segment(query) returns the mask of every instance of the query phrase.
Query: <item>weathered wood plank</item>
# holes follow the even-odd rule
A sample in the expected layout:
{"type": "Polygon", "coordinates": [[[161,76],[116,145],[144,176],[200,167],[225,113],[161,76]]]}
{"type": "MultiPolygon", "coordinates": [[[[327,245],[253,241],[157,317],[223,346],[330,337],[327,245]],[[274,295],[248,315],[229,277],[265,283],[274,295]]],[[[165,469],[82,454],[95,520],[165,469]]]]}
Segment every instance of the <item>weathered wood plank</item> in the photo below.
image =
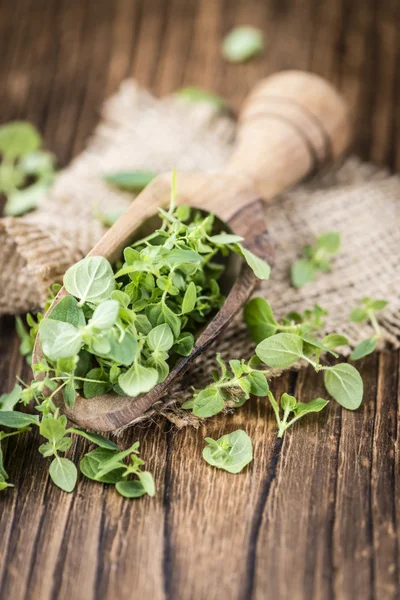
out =
{"type": "MultiPolygon", "coordinates": [[[[166,479],[166,516],[164,568],[166,598],[190,598],[215,600],[222,597],[231,598],[250,598],[253,590],[253,574],[255,566],[255,551],[259,530],[259,524],[274,473],[281,444],[276,441],[276,426],[273,415],[266,399],[254,399],[232,415],[220,416],[211,420],[198,432],[188,429],[170,434],[170,445],[166,479]],[[253,437],[254,462],[238,477],[209,466],[202,458],[203,440],[207,435],[215,439],[240,427],[253,437]]],[[[280,393],[287,389],[291,378],[290,373],[276,381],[274,387],[280,393]]]]}
{"type": "MultiPolygon", "coordinates": [[[[334,515],[338,439],[341,419],[339,407],[334,402],[320,415],[308,415],[285,434],[275,478],[263,514],[257,548],[255,598],[273,597],[280,600],[286,598],[332,598],[333,573],[332,568],[332,530],[334,515]]],[[[310,368],[299,373],[295,395],[305,401],[325,395],[322,375],[316,375],[310,368]]]]}
{"type": "Polygon", "coordinates": [[[399,551],[398,547],[399,543],[398,534],[396,530],[395,497],[394,481],[396,476],[395,467],[395,449],[398,405],[399,365],[399,354],[386,352],[381,354],[380,358],[375,421],[374,425],[371,474],[371,509],[373,556],[373,580],[375,597],[390,600],[398,597],[399,551]]]}
{"type": "Polygon", "coordinates": [[[363,403],[360,409],[354,413],[343,411],[340,441],[338,452],[338,466],[333,537],[333,568],[335,572],[334,587],[335,597],[339,600],[348,600],[355,598],[374,599],[373,590],[374,575],[373,564],[373,525],[371,509],[371,474],[373,455],[373,442],[376,413],[376,403],[378,356],[373,355],[358,363],[362,368],[365,390],[363,403]]]}

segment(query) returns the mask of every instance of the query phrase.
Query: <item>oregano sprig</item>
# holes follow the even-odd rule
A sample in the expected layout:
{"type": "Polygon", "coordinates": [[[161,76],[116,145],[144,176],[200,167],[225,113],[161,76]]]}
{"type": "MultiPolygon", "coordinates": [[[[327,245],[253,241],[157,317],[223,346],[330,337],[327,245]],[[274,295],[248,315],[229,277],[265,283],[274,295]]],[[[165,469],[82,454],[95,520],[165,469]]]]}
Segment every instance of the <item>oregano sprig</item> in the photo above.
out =
{"type": "Polygon", "coordinates": [[[353,350],[350,356],[351,360],[358,360],[374,352],[382,336],[382,333],[378,321],[376,317],[376,313],[382,310],[387,306],[388,302],[382,299],[375,299],[368,297],[362,299],[360,306],[353,309],[350,314],[350,321],[357,323],[364,323],[369,321],[374,329],[375,335],[360,342],[353,350]]]}
{"type": "Polygon", "coordinates": [[[293,286],[299,288],[315,279],[319,271],[328,272],[331,270],[331,259],[340,249],[340,234],[337,232],[326,232],[317,237],[314,245],[309,245],[304,247],[302,252],[303,258],[296,261],[291,268],[291,281],[293,286]]]}

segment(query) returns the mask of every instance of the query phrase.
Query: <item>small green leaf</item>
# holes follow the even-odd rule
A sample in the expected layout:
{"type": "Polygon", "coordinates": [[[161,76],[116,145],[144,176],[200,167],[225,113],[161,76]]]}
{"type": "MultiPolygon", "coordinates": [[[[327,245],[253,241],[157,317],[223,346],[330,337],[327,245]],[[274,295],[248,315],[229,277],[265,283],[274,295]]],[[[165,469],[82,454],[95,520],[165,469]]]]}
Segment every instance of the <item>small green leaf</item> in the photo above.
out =
{"type": "Polygon", "coordinates": [[[240,429],[223,436],[216,441],[211,438],[204,438],[209,443],[203,450],[203,457],[206,462],[211,465],[234,474],[238,473],[253,460],[252,441],[245,431],[240,429]]]}
{"type": "Polygon", "coordinates": [[[253,371],[247,377],[247,379],[250,383],[250,394],[260,397],[267,396],[269,389],[268,383],[266,378],[264,374],[257,371],[253,371]]]}
{"type": "Polygon", "coordinates": [[[371,310],[378,311],[382,310],[387,306],[388,302],[388,301],[381,299],[378,299],[374,300],[370,300],[368,304],[368,308],[373,309],[371,310]]]}
{"type": "Polygon", "coordinates": [[[106,300],[98,304],[89,323],[91,327],[100,331],[110,329],[115,323],[117,319],[119,310],[119,303],[115,300],[109,299],[111,300],[106,300]]]}
{"type": "Polygon", "coordinates": [[[122,340],[120,342],[117,331],[112,330],[107,336],[107,340],[110,346],[106,356],[120,365],[128,366],[131,365],[136,355],[137,347],[137,340],[132,334],[126,331],[122,340]]]}
{"type": "Polygon", "coordinates": [[[135,171],[125,171],[110,173],[104,176],[104,179],[109,183],[125,191],[140,192],[157,176],[157,173],[149,171],[142,171],[139,170],[135,171]]]}
{"type": "Polygon", "coordinates": [[[118,383],[122,390],[128,395],[132,397],[135,397],[143,393],[146,393],[152,389],[158,382],[158,373],[156,369],[145,367],[136,362],[135,362],[130,369],[118,377],[118,383]]]}
{"type": "Polygon", "coordinates": [[[112,450],[120,451],[119,446],[112,441],[105,437],[99,434],[85,431],[73,427],[68,430],[68,432],[74,433],[89,440],[90,441],[96,444],[101,448],[112,450]]]}
{"type": "Polygon", "coordinates": [[[323,338],[322,343],[326,348],[332,349],[349,344],[349,340],[344,336],[339,334],[338,334],[333,333],[329,334],[323,338]]]}
{"type": "Polygon", "coordinates": [[[353,366],[345,363],[341,363],[329,368],[324,374],[324,380],[325,386],[330,395],[342,406],[350,410],[354,410],[358,408],[362,402],[363,392],[363,382],[359,373],[353,366]]]}
{"type": "Polygon", "coordinates": [[[197,298],[196,286],[193,281],[189,283],[187,288],[183,299],[182,304],[181,310],[183,314],[189,313],[193,311],[195,307],[197,298]]]}
{"type": "Polygon", "coordinates": [[[174,351],[178,354],[182,356],[189,356],[193,349],[195,343],[194,338],[192,334],[187,332],[182,332],[178,337],[173,347],[174,351]]]}
{"type": "Polygon", "coordinates": [[[354,308],[350,313],[350,321],[357,323],[361,323],[367,321],[368,319],[368,314],[366,310],[362,308],[354,308]]]}
{"type": "Polygon", "coordinates": [[[217,245],[225,245],[242,242],[244,239],[243,237],[238,235],[225,233],[221,233],[209,237],[208,239],[212,242],[217,245]]]}
{"type": "Polygon", "coordinates": [[[193,403],[193,414],[200,418],[205,418],[210,417],[221,412],[225,405],[225,400],[220,389],[212,385],[210,385],[195,396],[193,403]]]}
{"type": "Polygon", "coordinates": [[[274,368],[287,368],[303,356],[303,341],[301,337],[294,334],[280,333],[263,340],[256,348],[256,354],[264,363],[274,368]]]}
{"type": "Polygon", "coordinates": [[[15,411],[0,411],[0,425],[14,429],[21,429],[29,426],[33,424],[38,425],[39,423],[39,416],[27,414],[15,411]]]}
{"type": "Polygon", "coordinates": [[[45,355],[52,360],[56,360],[60,358],[68,358],[78,354],[82,345],[82,333],[75,327],[67,322],[58,321],[48,318],[44,318],[40,323],[39,330],[41,347],[45,355]]]}
{"type": "Polygon", "coordinates": [[[328,403],[328,401],[322,398],[317,398],[307,403],[297,402],[297,403],[294,409],[295,416],[302,416],[309,413],[316,412],[320,412],[328,403]]]}
{"type": "Polygon", "coordinates": [[[317,238],[316,243],[316,247],[322,249],[331,254],[337,253],[340,248],[341,240],[340,234],[337,232],[327,232],[322,234],[317,238]]]}
{"type": "Polygon", "coordinates": [[[66,426],[64,422],[60,419],[54,418],[56,417],[48,416],[50,417],[44,418],[40,424],[40,434],[47,439],[54,445],[55,445],[65,436],[66,432],[66,426]]]}
{"type": "Polygon", "coordinates": [[[168,252],[165,259],[165,263],[170,267],[174,267],[179,265],[190,264],[196,265],[202,263],[202,256],[194,250],[188,249],[184,249],[176,248],[168,252]]]}
{"type": "Polygon", "coordinates": [[[17,190],[9,194],[4,208],[4,212],[5,216],[11,216],[15,217],[20,216],[37,208],[40,201],[48,191],[50,185],[40,182],[42,181],[37,181],[37,182],[22,190],[17,190]]]}
{"type": "Polygon", "coordinates": [[[78,305],[77,299],[72,296],[68,295],[63,298],[52,308],[47,317],[47,318],[68,323],[76,327],[85,326],[86,322],[83,310],[78,305]]]}
{"type": "Polygon", "coordinates": [[[372,354],[375,350],[377,345],[378,340],[377,336],[372,338],[366,339],[360,342],[354,349],[350,355],[350,360],[358,360],[368,355],[372,354]]]}
{"type": "Polygon", "coordinates": [[[268,263],[257,256],[243,246],[239,244],[235,244],[235,248],[239,250],[237,250],[243,257],[258,279],[263,280],[268,280],[270,276],[271,269],[268,263]]]}
{"type": "Polygon", "coordinates": [[[146,490],[144,489],[143,485],[140,480],[123,480],[125,481],[120,481],[116,483],[116,489],[120,495],[126,498],[132,499],[141,497],[146,494],[146,490]]]}
{"type": "Polygon", "coordinates": [[[73,381],[71,380],[72,381],[68,381],[68,382],[64,388],[63,393],[63,398],[65,403],[69,408],[73,408],[77,394],[73,381]]]}
{"type": "Polygon", "coordinates": [[[111,384],[108,380],[101,368],[92,368],[86,375],[86,379],[96,381],[84,381],[83,393],[85,398],[90,398],[102,395],[106,393],[111,390],[111,384]],[[99,383],[99,381],[104,382],[105,383],[99,383]]]}
{"type": "Polygon", "coordinates": [[[286,393],[283,393],[280,400],[281,406],[284,411],[292,412],[296,410],[297,401],[295,397],[290,395],[286,393]]]}
{"type": "Polygon", "coordinates": [[[153,350],[164,351],[168,351],[173,346],[174,342],[174,338],[171,329],[168,324],[164,323],[164,324],[159,325],[150,331],[147,338],[147,343],[149,347],[153,350]]]}
{"type": "Polygon", "coordinates": [[[79,305],[83,305],[86,301],[96,304],[108,299],[114,290],[116,285],[112,268],[110,264],[104,257],[98,256],[91,256],[85,258],[71,266],[64,275],[64,285],[68,293],[76,297],[80,300],[79,305]]]}
{"type": "Polygon", "coordinates": [[[49,472],[52,479],[55,484],[64,491],[68,492],[72,492],[75,487],[77,479],[77,471],[76,467],[73,462],[66,458],[55,457],[50,466],[49,472]]]}
{"type": "Polygon", "coordinates": [[[154,479],[151,473],[146,471],[142,471],[138,473],[138,475],[139,479],[145,491],[149,496],[154,497],[155,495],[155,486],[154,479]]]}
{"type": "Polygon", "coordinates": [[[21,398],[22,388],[20,385],[16,384],[11,392],[4,394],[0,395],[0,411],[12,411],[21,398]]]}
{"type": "Polygon", "coordinates": [[[338,354],[333,351],[328,347],[316,340],[305,336],[302,336],[303,342],[307,343],[308,345],[321,350],[325,352],[327,352],[337,358],[338,354]]]}
{"type": "Polygon", "coordinates": [[[237,63],[243,62],[261,53],[264,48],[264,36],[262,30],[249,26],[242,26],[234,29],[227,34],[223,41],[222,48],[222,53],[225,59],[230,62],[237,63]]]}
{"type": "Polygon", "coordinates": [[[102,464],[117,454],[118,453],[114,450],[99,447],[85,455],[80,462],[80,471],[89,479],[104,483],[115,484],[121,480],[125,471],[125,467],[118,466],[116,469],[107,473],[101,477],[98,476],[102,464]]]}
{"type": "Polygon", "coordinates": [[[291,281],[293,286],[299,288],[312,281],[315,279],[316,269],[312,263],[306,259],[300,259],[293,264],[291,268],[291,281]]]}
{"type": "MultiPolygon", "coordinates": [[[[175,95],[181,98],[190,102],[199,103],[204,103],[208,104],[212,106],[217,110],[223,110],[227,107],[224,99],[216,94],[202,89],[198,87],[191,86],[180,89],[175,92],[175,95]]],[[[182,217],[178,215],[178,218],[183,221],[186,221],[182,217]]]]}
{"type": "Polygon", "coordinates": [[[40,134],[35,127],[28,122],[24,121],[14,121],[0,127],[0,153],[9,158],[14,159],[28,153],[33,152],[39,148],[42,142],[40,134]]]}
{"type": "Polygon", "coordinates": [[[243,316],[251,336],[256,343],[260,342],[276,333],[276,329],[278,324],[275,319],[271,308],[268,302],[263,297],[258,297],[249,301],[245,306],[243,316]]]}
{"type": "Polygon", "coordinates": [[[19,163],[19,168],[27,175],[45,176],[47,177],[53,173],[55,160],[54,155],[48,152],[42,151],[37,151],[24,154],[19,163]]]}

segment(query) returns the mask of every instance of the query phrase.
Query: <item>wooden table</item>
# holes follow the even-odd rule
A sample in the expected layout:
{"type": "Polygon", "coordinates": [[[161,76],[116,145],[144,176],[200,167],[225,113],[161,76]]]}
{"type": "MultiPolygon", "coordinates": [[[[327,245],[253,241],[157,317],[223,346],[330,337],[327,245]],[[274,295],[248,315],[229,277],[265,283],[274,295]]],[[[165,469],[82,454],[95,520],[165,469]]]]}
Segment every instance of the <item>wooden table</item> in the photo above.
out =
{"type": "MultiPolygon", "coordinates": [[[[49,482],[46,460],[37,451],[39,438],[27,435],[9,441],[5,463],[16,487],[0,497],[0,599],[46,599],[145,599],[315,599],[382,600],[400,598],[399,572],[400,481],[398,415],[399,353],[386,353],[361,361],[366,393],[362,408],[352,415],[333,405],[316,418],[308,418],[277,442],[273,417],[264,400],[252,401],[232,416],[214,418],[204,429],[177,431],[166,421],[129,431],[122,440],[124,445],[140,439],[143,455],[156,478],[157,499],[124,500],[112,490],[82,478],[74,494],[63,493],[49,482]],[[213,470],[200,458],[205,434],[217,437],[240,426],[250,433],[254,443],[254,462],[240,477],[213,470]]],[[[399,4],[394,0],[325,0],[169,0],[0,0],[0,121],[22,118],[33,121],[44,133],[47,146],[56,153],[62,166],[81,150],[98,119],[99,106],[130,75],[157,94],[166,94],[183,85],[198,84],[224,95],[236,109],[252,85],[264,75],[287,67],[311,70],[328,78],[340,88],[356,112],[356,151],[364,157],[398,170],[400,163],[400,77],[399,4]],[[263,58],[237,67],[222,61],[219,48],[222,35],[235,25],[248,23],[264,28],[269,46],[263,58]]],[[[30,376],[19,355],[12,317],[0,321],[1,391],[10,390],[16,374],[30,376]]],[[[309,370],[287,375],[275,383],[276,391],[291,390],[304,401],[322,393],[321,380],[309,370]]],[[[70,454],[76,459],[87,446],[79,441],[70,454]]]]}

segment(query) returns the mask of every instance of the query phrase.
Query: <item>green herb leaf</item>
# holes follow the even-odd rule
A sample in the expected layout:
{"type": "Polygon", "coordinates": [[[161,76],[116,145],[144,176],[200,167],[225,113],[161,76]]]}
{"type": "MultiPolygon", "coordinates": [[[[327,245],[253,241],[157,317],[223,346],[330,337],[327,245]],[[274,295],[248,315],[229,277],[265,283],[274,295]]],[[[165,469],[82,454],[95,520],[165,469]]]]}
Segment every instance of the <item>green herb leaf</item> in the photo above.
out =
{"type": "Polygon", "coordinates": [[[115,450],[119,452],[120,450],[119,446],[112,441],[105,437],[99,434],[85,431],[73,427],[68,430],[68,432],[76,434],[87,439],[92,442],[96,444],[101,448],[111,450],[115,450]]]}
{"type": "Polygon", "coordinates": [[[388,301],[382,299],[378,299],[374,300],[369,299],[369,301],[367,304],[368,308],[374,311],[378,311],[382,310],[387,306],[388,302],[388,301]]]}
{"type": "Polygon", "coordinates": [[[243,237],[238,235],[225,233],[221,233],[209,237],[208,239],[212,242],[217,245],[225,245],[242,242],[244,239],[243,237]]]}
{"type": "Polygon", "coordinates": [[[182,356],[189,356],[193,349],[195,343],[194,338],[192,334],[186,332],[182,332],[178,337],[175,344],[173,348],[176,353],[182,356]]]}
{"type": "Polygon", "coordinates": [[[261,397],[267,396],[269,390],[269,386],[266,378],[264,374],[257,371],[253,371],[247,376],[247,380],[250,384],[250,394],[261,397]]]}
{"type": "Polygon", "coordinates": [[[363,382],[359,373],[355,368],[348,364],[344,363],[335,365],[329,368],[324,374],[324,380],[325,386],[330,395],[342,406],[350,410],[354,410],[358,408],[362,402],[363,392],[363,382]]]}
{"type": "Polygon", "coordinates": [[[193,311],[195,307],[197,298],[196,285],[192,280],[189,284],[186,290],[183,300],[181,309],[183,314],[189,313],[193,311]]]}
{"type": "Polygon", "coordinates": [[[284,411],[293,412],[296,408],[297,402],[296,398],[286,393],[283,393],[280,400],[281,406],[284,411]]]}
{"type": "Polygon", "coordinates": [[[25,428],[33,424],[38,425],[39,423],[39,417],[36,415],[32,415],[14,411],[9,411],[5,410],[0,412],[0,425],[14,429],[20,429],[25,428]]]}
{"type": "Polygon", "coordinates": [[[107,358],[112,360],[121,365],[127,366],[131,365],[136,355],[137,349],[137,340],[132,334],[126,331],[122,340],[120,342],[117,334],[115,331],[111,331],[107,336],[110,347],[107,353],[107,358]]]}
{"type": "Polygon", "coordinates": [[[75,327],[68,323],[54,320],[50,318],[45,318],[40,323],[39,329],[41,346],[44,354],[52,360],[56,360],[60,358],[68,358],[79,353],[82,345],[82,336],[80,331],[75,327]]]}
{"type": "Polygon", "coordinates": [[[113,271],[111,265],[104,257],[98,256],[91,256],[85,258],[71,266],[64,275],[64,286],[70,294],[80,299],[79,305],[81,306],[86,302],[90,302],[96,304],[108,299],[115,288],[115,281],[113,271]]]}
{"type": "Polygon", "coordinates": [[[314,265],[309,261],[305,259],[300,259],[293,264],[291,270],[291,281],[293,286],[299,288],[312,281],[315,279],[316,269],[314,265]]]}
{"type": "Polygon", "coordinates": [[[261,30],[250,26],[241,26],[232,30],[224,39],[222,47],[222,51],[224,58],[230,62],[236,63],[243,62],[261,53],[264,48],[264,36],[261,30]]]}
{"type": "MultiPolygon", "coordinates": [[[[224,99],[216,94],[202,89],[201,88],[192,86],[193,87],[187,87],[180,89],[175,92],[175,95],[181,98],[190,102],[199,103],[204,103],[208,104],[212,106],[217,110],[223,110],[227,107],[224,99]]],[[[181,217],[180,218],[182,220],[186,220],[181,217]]]]}
{"type": "Polygon", "coordinates": [[[63,398],[65,403],[69,408],[73,408],[77,395],[73,380],[69,381],[68,382],[64,388],[63,393],[63,398]]]}
{"type": "Polygon", "coordinates": [[[246,261],[248,265],[252,270],[258,279],[262,280],[268,280],[270,276],[271,269],[268,263],[257,256],[243,246],[239,244],[235,244],[236,249],[238,249],[239,254],[241,254],[246,261]]]}
{"type": "Polygon", "coordinates": [[[48,190],[49,189],[49,185],[39,181],[22,190],[17,190],[8,194],[7,200],[4,209],[4,214],[7,216],[11,216],[15,217],[20,216],[35,209],[48,190]]]}
{"type": "Polygon", "coordinates": [[[153,350],[164,351],[168,351],[173,346],[174,340],[173,334],[168,324],[165,323],[158,326],[151,330],[147,338],[147,342],[149,347],[153,350]]]}
{"type": "Polygon", "coordinates": [[[140,471],[138,474],[139,479],[145,491],[149,496],[154,497],[155,495],[155,485],[153,477],[151,473],[147,471],[140,471]]]}
{"type": "Polygon", "coordinates": [[[333,334],[329,334],[323,338],[322,343],[325,347],[331,349],[350,344],[349,343],[349,340],[344,336],[339,334],[331,333],[333,334]]]}
{"type": "Polygon", "coordinates": [[[68,295],[63,298],[52,308],[47,317],[47,318],[68,323],[77,328],[85,325],[86,323],[85,317],[82,309],[78,305],[77,299],[72,296],[68,295]]]}
{"type": "Polygon", "coordinates": [[[307,343],[308,345],[314,347],[312,348],[317,348],[325,352],[327,352],[337,358],[338,354],[333,351],[327,346],[314,339],[304,336],[302,336],[303,342],[307,343]]]}
{"type": "Polygon", "coordinates": [[[95,380],[93,381],[84,381],[84,385],[83,390],[85,398],[90,398],[102,395],[110,391],[112,386],[111,385],[101,368],[92,368],[86,375],[86,380],[95,380]]]}
{"type": "Polygon", "coordinates": [[[256,343],[258,343],[275,334],[278,324],[274,317],[272,310],[268,302],[262,297],[251,299],[245,306],[243,316],[251,336],[256,343]]]}
{"type": "Polygon", "coordinates": [[[212,385],[200,392],[196,395],[193,401],[193,414],[200,418],[207,418],[219,413],[225,407],[225,399],[220,389],[212,385]]]}
{"type": "Polygon", "coordinates": [[[203,450],[203,457],[205,461],[211,465],[229,472],[230,473],[239,473],[245,466],[251,462],[253,458],[252,443],[250,438],[245,431],[239,429],[231,433],[223,436],[217,440],[210,438],[204,438],[208,444],[203,450]]]}
{"type": "Polygon", "coordinates": [[[110,329],[115,323],[117,319],[119,310],[119,303],[115,300],[106,300],[98,304],[89,323],[91,327],[100,331],[110,329]]]}
{"type": "Polygon", "coordinates": [[[61,439],[65,436],[66,431],[66,427],[65,423],[61,420],[51,416],[43,419],[40,425],[40,434],[51,442],[55,447],[61,439]]]}
{"type": "Polygon", "coordinates": [[[22,388],[20,385],[16,384],[12,391],[8,393],[0,395],[0,411],[12,411],[21,398],[22,388]]]}
{"type": "Polygon", "coordinates": [[[373,353],[377,345],[378,339],[375,335],[375,337],[366,339],[360,342],[354,349],[350,355],[350,360],[358,360],[364,357],[373,353]]]}
{"type": "Polygon", "coordinates": [[[202,263],[202,258],[200,254],[193,250],[189,249],[184,249],[176,248],[168,252],[165,260],[166,264],[170,267],[174,267],[179,265],[190,264],[196,265],[202,263]]]}
{"type": "Polygon", "coordinates": [[[368,314],[366,310],[362,308],[354,308],[350,313],[350,321],[357,323],[361,323],[367,321],[368,319],[368,314]]]}
{"type": "Polygon", "coordinates": [[[136,362],[135,362],[130,369],[118,377],[118,383],[122,390],[129,396],[135,397],[143,393],[146,393],[152,389],[158,382],[158,373],[156,369],[145,367],[136,362]]]}
{"type": "Polygon", "coordinates": [[[316,243],[317,248],[321,248],[327,252],[333,254],[338,252],[340,248],[341,242],[340,234],[337,232],[327,232],[322,234],[317,238],[316,243]]]}
{"type": "Polygon", "coordinates": [[[303,356],[303,342],[301,337],[294,334],[281,333],[270,337],[261,342],[256,348],[256,354],[264,363],[274,368],[285,368],[291,365],[303,356]]]}
{"type": "Polygon", "coordinates": [[[307,403],[297,402],[297,403],[294,409],[295,416],[303,416],[306,414],[314,412],[320,412],[328,403],[328,401],[322,398],[317,398],[307,403]]]}
{"type": "Polygon", "coordinates": [[[157,176],[157,173],[149,171],[142,171],[139,170],[135,171],[125,171],[110,173],[104,176],[104,179],[109,183],[125,191],[140,192],[157,176]]]}
{"type": "Polygon", "coordinates": [[[140,480],[127,480],[125,481],[120,481],[116,483],[116,489],[120,495],[126,498],[132,499],[141,497],[147,493],[140,480]]]}
{"type": "Polygon", "coordinates": [[[55,457],[50,466],[49,472],[52,479],[55,484],[64,491],[68,492],[72,492],[75,487],[77,479],[77,470],[74,464],[69,459],[65,458],[55,457]]]}
{"type": "Polygon", "coordinates": [[[101,466],[104,462],[110,459],[118,453],[115,450],[99,447],[85,455],[80,462],[80,471],[89,479],[108,484],[115,484],[121,480],[125,471],[125,467],[119,467],[105,474],[101,477],[99,477],[101,466]]]}
{"type": "Polygon", "coordinates": [[[0,127],[0,153],[10,159],[14,159],[25,154],[35,151],[40,147],[42,141],[39,133],[35,127],[28,122],[22,121],[14,121],[0,127]]]}

